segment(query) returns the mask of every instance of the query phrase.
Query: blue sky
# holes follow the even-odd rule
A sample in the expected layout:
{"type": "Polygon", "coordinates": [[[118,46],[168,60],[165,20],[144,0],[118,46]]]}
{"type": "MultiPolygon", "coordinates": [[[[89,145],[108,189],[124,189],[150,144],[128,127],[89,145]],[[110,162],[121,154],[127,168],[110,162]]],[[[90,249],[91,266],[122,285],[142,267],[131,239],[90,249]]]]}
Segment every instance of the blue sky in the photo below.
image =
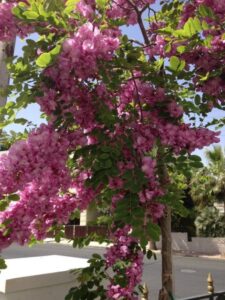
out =
{"type": "MultiPolygon", "coordinates": [[[[44,120],[40,118],[40,114],[39,106],[36,104],[31,104],[30,106],[20,112],[17,117],[22,117],[27,119],[37,125],[41,124],[44,120]]],[[[122,29],[124,33],[125,33],[131,38],[140,40],[140,36],[141,34],[138,26],[134,26],[130,27],[123,27],[122,29]]],[[[16,42],[15,55],[21,56],[22,52],[22,48],[26,42],[19,39],[18,38],[16,42]]],[[[211,119],[225,117],[225,112],[217,110],[214,110],[208,118],[207,116],[207,121],[210,121],[211,119]]],[[[23,131],[24,127],[16,124],[13,124],[7,127],[7,131],[10,130],[19,131],[23,131]]],[[[223,147],[225,147],[225,128],[222,128],[220,136],[221,142],[220,142],[223,147]]],[[[204,150],[196,150],[195,153],[196,154],[201,156],[204,163],[206,163],[206,158],[205,160],[204,152],[206,148],[202,149],[204,150]]],[[[38,36],[34,35],[29,38],[31,38],[36,39],[37,37],[38,36]]],[[[214,146],[212,145],[209,147],[211,148],[214,146]]]]}

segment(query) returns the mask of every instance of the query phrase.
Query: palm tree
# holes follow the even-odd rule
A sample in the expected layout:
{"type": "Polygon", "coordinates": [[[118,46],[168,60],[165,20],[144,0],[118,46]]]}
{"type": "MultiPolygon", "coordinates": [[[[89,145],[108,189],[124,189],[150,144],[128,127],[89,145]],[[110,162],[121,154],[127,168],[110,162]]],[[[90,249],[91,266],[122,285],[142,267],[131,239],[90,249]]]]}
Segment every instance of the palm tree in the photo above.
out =
{"type": "Polygon", "coordinates": [[[202,169],[193,174],[190,183],[190,194],[196,206],[201,210],[201,209],[209,206],[213,206],[213,205],[215,201],[215,196],[213,190],[216,182],[214,176],[212,176],[212,172],[207,167],[203,167],[202,169]]]}
{"type": "Polygon", "coordinates": [[[212,150],[208,150],[205,152],[206,158],[207,158],[209,163],[209,167],[214,170],[219,170],[223,172],[225,168],[225,154],[221,146],[219,144],[218,146],[214,146],[212,150]]]}
{"type": "Polygon", "coordinates": [[[225,214],[225,153],[221,146],[213,146],[215,147],[211,150],[207,150],[206,152],[206,156],[208,160],[209,164],[209,170],[211,173],[211,175],[213,183],[212,187],[212,191],[215,197],[218,202],[222,202],[224,205],[224,216],[225,214]]]}

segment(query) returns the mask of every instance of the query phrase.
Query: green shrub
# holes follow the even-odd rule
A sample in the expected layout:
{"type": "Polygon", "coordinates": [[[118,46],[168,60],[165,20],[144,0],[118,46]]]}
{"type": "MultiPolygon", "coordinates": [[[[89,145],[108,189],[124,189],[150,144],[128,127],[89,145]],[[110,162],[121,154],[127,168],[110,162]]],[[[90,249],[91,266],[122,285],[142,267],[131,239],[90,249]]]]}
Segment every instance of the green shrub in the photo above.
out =
{"type": "Polygon", "coordinates": [[[200,215],[196,218],[195,223],[196,228],[198,237],[199,236],[206,237],[221,237],[225,236],[225,223],[224,216],[221,216],[218,209],[214,207],[206,207],[201,210],[201,211],[200,215]]]}

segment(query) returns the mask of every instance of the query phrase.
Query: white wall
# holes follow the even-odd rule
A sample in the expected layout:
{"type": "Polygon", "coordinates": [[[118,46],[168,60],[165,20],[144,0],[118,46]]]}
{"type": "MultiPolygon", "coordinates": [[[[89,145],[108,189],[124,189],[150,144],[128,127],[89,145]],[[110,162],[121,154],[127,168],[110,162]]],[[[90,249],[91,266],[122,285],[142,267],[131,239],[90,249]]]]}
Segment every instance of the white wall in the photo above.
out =
{"type": "Polygon", "coordinates": [[[0,277],[0,300],[60,300],[64,299],[70,288],[77,284],[75,277],[71,272],[71,270],[83,268],[88,266],[87,259],[53,255],[48,256],[34,257],[11,259],[5,260],[8,268],[2,271],[0,277]]]}
{"type": "Polygon", "coordinates": [[[88,223],[96,220],[97,216],[97,210],[95,208],[89,207],[88,209],[83,211],[82,213],[81,211],[80,218],[80,224],[81,226],[85,226],[89,224],[88,223]]]}
{"type": "MultiPolygon", "coordinates": [[[[172,233],[172,247],[174,251],[194,253],[204,254],[215,255],[225,255],[225,238],[212,238],[198,237],[194,237],[193,236],[192,241],[188,241],[186,233],[172,233]]],[[[158,242],[157,243],[157,248],[161,250],[161,241],[160,241],[158,242]]]]}

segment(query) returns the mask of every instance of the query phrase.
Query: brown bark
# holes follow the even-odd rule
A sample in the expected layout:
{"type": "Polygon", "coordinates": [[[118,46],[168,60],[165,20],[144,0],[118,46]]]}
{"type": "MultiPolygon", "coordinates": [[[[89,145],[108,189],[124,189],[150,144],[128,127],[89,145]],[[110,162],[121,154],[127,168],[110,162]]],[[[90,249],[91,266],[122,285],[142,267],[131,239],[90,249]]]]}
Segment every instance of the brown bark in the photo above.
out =
{"type": "Polygon", "coordinates": [[[4,106],[6,102],[7,98],[5,95],[4,95],[9,83],[9,73],[7,69],[7,61],[6,63],[7,58],[11,57],[13,56],[14,48],[14,42],[12,43],[0,42],[0,106],[4,106]]]}
{"type": "MultiPolygon", "coordinates": [[[[161,248],[162,266],[162,274],[161,272],[162,280],[162,288],[159,294],[159,300],[169,300],[171,295],[173,295],[173,279],[172,256],[172,246],[171,223],[171,208],[165,204],[164,216],[160,219],[161,235],[162,244],[161,248]]],[[[168,179],[168,173],[166,165],[164,161],[164,150],[159,143],[158,154],[157,153],[158,166],[159,178],[161,185],[165,188],[165,192],[167,192],[167,186],[169,182],[168,179]]]]}
{"type": "Polygon", "coordinates": [[[162,260],[162,288],[160,291],[159,296],[159,300],[168,300],[170,299],[169,295],[173,295],[173,277],[172,256],[172,247],[171,226],[171,210],[167,205],[165,208],[165,214],[162,218],[160,222],[162,239],[162,246],[161,250],[162,260]]]}
{"type": "Polygon", "coordinates": [[[225,221],[225,199],[223,205],[224,203],[224,223],[225,221]]]}

